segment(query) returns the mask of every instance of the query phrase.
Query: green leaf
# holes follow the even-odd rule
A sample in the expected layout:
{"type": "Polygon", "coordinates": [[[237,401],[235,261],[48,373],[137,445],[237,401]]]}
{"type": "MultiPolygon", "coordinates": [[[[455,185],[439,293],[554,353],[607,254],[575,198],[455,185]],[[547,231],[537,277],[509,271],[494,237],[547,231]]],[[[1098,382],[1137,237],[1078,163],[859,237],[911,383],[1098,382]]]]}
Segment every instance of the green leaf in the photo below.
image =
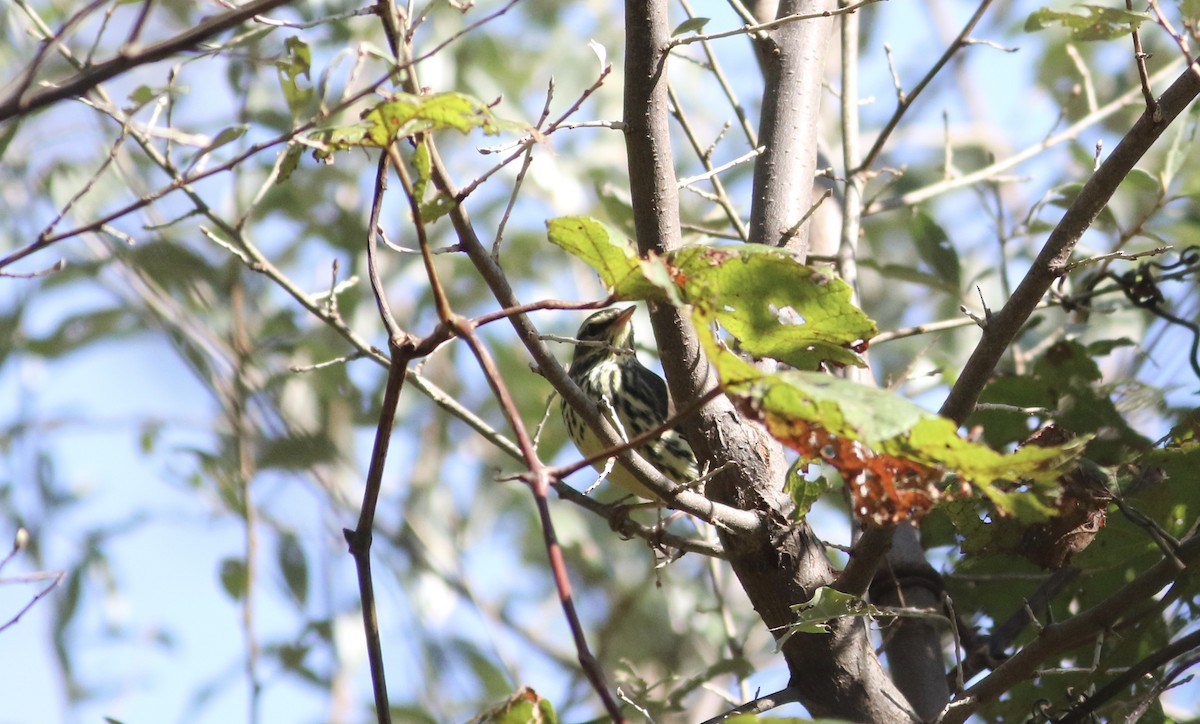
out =
{"type": "Polygon", "coordinates": [[[139,434],[139,451],[146,456],[154,451],[166,424],[160,420],[149,420],[143,422],[139,434]]]}
{"type": "Polygon", "coordinates": [[[303,113],[314,97],[314,91],[311,85],[303,88],[298,82],[299,77],[303,77],[311,82],[311,49],[297,37],[292,36],[285,39],[286,58],[275,62],[280,84],[293,118],[297,118],[303,113]]]}
{"type": "Polygon", "coordinates": [[[1095,440],[1088,445],[1087,456],[1103,465],[1122,463],[1133,453],[1150,448],[1150,442],[1131,427],[1112,399],[1109,391],[1102,383],[1102,373],[1093,357],[1096,353],[1074,341],[1061,341],[1049,347],[1035,362],[1032,377],[1034,382],[1043,384],[1052,396],[1055,424],[1078,435],[1095,436],[1095,440]]]}
{"type": "MultiPolygon", "coordinates": [[[[1082,183],[1074,182],[1061,185],[1051,190],[1053,196],[1049,199],[1049,203],[1054,206],[1065,209],[1069,208],[1075,201],[1084,186],[1082,183]]],[[[1110,229],[1116,227],[1116,221],[1112,209],[1107,205],[1101,209],[1094,223],[1095,228],[1110,229]]]]}
{"type": "Polygon", "coordinates": [[[628,236],[635,236],[635,225],[630,197],[627,189],[619,187],[608,181],[597,180],[594,184],[594,191],[606,218],[609,223],[628,236]]]}
{"type": "Polygon", "coordinates": [[[852,291],[844,282],[798,262],[790,252],[758,245],[731,247],[688,246],[671,252],[664,257],[640,258],[632,242],[596,220],[585,217],[566,217],[547,221],[549,240],[589,264],[617,298],[667,301],[678,306],[693,304],[697,325],[717,323],[737,339],[742,350],[758,357],[771,357],[798,368],[817,369],[824,361],[840,365],[863,365],[862,359],[852,348],[876,334],[875,324],[852,303],[852,291]]]}
{"type": "Polygon", "coordinates": [[[309,574],[306,557],[303,548],[295,535],[286,533],[280,536],[277,552],[277,561],[284,578],[288,590],[294,601],[301,606],[305,605],[307,599],[309,574]]]}
{"type": "Polygon", "coordinates": [[[327,436],[320,434],[299,434],[292,436],[266,439],[262,442],[258,452],[257,463],[260,468],[274,468],[290,470],[303,470],[318,464],[328,462],[336,457],[338,452],[336,446],[327,436]]]}
{"type": "Polygon", "coordinates": [[[497,707],[478,715],[471,721],[480,724],[558,724],[557,715],[551,703],[538,695],[534,690],[528,687],[523,687],[497,707]]]}
{"type": "Polygon", "coordinates": [[[1196,128],[1194,124],[1186,123],[1178,123],[1176,127],[1171,144],[1167,152],[1162,171],[1162,189],[1168,188],[1186,159],[1191,149],[1195,134],[1196,128]]]}
{"type": "Polygon", "coordinates": [[[277,654],[280,662],[285,670],[303,675],[304,669],[303,663],[305,659],[311,651],[310,647],[303,645],[282,644],[278,648],[277,654]]]}
{"type": "Polygon", "coordinates": [[[361,123],[323,129],[312,133],[310,137],[323,143],[330,148],[315,153],[319,159],[327,159],[332,152],[358,146],[384,148],[399,138],[408,138],[420,133],[451,129],[466,133],[478,127],[489,135],[496,135],[502,127],[515,127],[519,125],[497,119],[486,104],[465,94],[448,92],[421,96],[400,93],[391,100],[381,102],[363,112],[361,123]]]}
{"type": "Polygon", "coordinates": [[[413,184],[413,193],[419,204],[419,212],[424,222],[432,222],[445,215],[455,208],[457,202],[452,197],[441,191],[436,192],[431,200],[425,198],[432,171],[432,164],[430,155],[427,145],[423,143],[418,143],[414,151],[412,159],[414,168],[417,172],[413,184]]]}
{"type": "Polygon", "coordinates": [[[23,346],[27,352],[46,358],[54,358],[67,355],[102,341],[112,342],[133,332],[135,321],[126,309],[111,308],[85,312],[65,318],[59,325],[42,336],[26,340],[23,346]]]}
{"type": "Polygon", "coordinates": [[[895,393],[821,373],[792,371],[765,375],[725,348],[705,325],[697,324],[700,340],[730,395],[747,416],[763,423],[773,436],[808,460],[822,460],[836,469],[850,485],[857,514],[883,522],[919,517],[948,493],[937,485],[953,473],[959,488],[968,482],[985,495],[1003,514],[1036,520],[1044,519],[1050,509],[1042,501],[1054,495],[1060,471],[1081,452],[1082,442],[1056,447],[1025,447],[1012,454],[1001,454],[984,445],[959,438],[953,422],[921,408],[895,393]],[[1023,487],[1000,486],[1021,481],[1023,487]]]}
{"type": "Polygon", "coordinates": [[[326,162],[332,162],[333,152],[353,147],[368,146],[374,146],[373,142],[368,142],[368,133],[373,124],[366,122],[360,122],[353,124],[322,129],[312,132],[309,137],[314,140],[324,144],[326,148],[314,150],[313,155],[319,160],[326,162]]]}
{"type": "Polygon", "coordinates": [[[490,136],[499,133],[499,127],[489,107],[484,103],[464,94],[450,92],[422,96],[399,94],[392,100],[383,102],[366,112],[362,118],[372,125],[369,134],[371,139],[378,147],[383,147],[400,137],[409,137],[421,132],[451,129],[466,133],[478,127],[490,136]]]}
{"type": "Polygon", "coordinates": [[[13,138],[14,138],[21,126],[22,116],[18,116],[15,120],[8,122],[0,133],[0,159],[4,159],[3,158],[13,138]]]}
{"type": "Polygon", "coordinates": [[[297,143],[292,143],[288,145],[283,161],[280,164],[279,171],[275,180],[276,185],[282,184],[289,180],[294,171],[298,166],[304,147],[297,143]]]}
{"type": "Polygon", "coordinates": [[[1024,27],[1026,32],[1034,32],[1058,25],[1070,30],[1072,40],[1085,41],[1111,40],[1128,35],[1142,23],[1150,19],[1147,14],[1131,12],[1123,9],[1086,4],[1074,5],[1073,10],[1082,10],[1082,12],[1063,12],[1042,8],[1029,15],[1024,27]]]}
{"type": "Polygon", "coordinates": [[[808,513],[812,506],[819,498],[833,487],[831,481],[824,475],[810,481],[804,473],[809,461],[798,460],[789,468],[785,483],[785,491],[790,494],[795,504],[797,518],[802,517],[808,513]]]}
{"type": "Polygon", "coordinates": [[[736,656],[731,658],[719,657],[714,663],[678,682],[671,690],[665,705],[665,710],[686,711],[686,697],[709,684],[731,675],[741,679],[751,676],[755,670],[754,666],[743,657],[736,656]]]}
{"type": "Polygon", "coordinates": [[[844,281],[802,264],[789,252],[760,245],[745,245],[733,248],[688,247],[668,255],[668,262],[679,269],[684,299],[695,306],[706,321],[715,321],[737,339],[741,349],[755,356],[777,359],[797,368],[814,370],[827,361],[839,365],[863,366],[863,360],[851,347],[872,337],[877,331],[873,322],[852,303],[852,291],[844,281]]]}
{"type": "Polygon", "coordinates": [[[285,49],[288,54],[288,63],[296,75],[302,75],[307,78],[310,78],[311,58],[311,51],[307,44],[302,41],[299,37],[294,36],[290,36],[285,39],[285,49]]]}
{"type": "Polygon", "coordinates": [[[917,212],[910,218],[909,231],[914,241],[919,256],[949,288],[958,291],[961,287],[961,268],[956,249],[943,229],[925,212],[917,212]]]}
{"type": "Polygon", "coordinates": [[[901,264],[880,264],[875,260],[865,259],[860,262],[861,267],[873,269],[886,279],[894,279],[919,285],[957,295],[959,289],[952,286],[945,279],[912,266],[901,264]]]}
{"type": "Polygon", "coordinates": [[[704,17],[693,17],[679,24],[671,33],[673,37],[701,30],[710,20],[710,18],[704,17]]]}
{"type": "Polygon", "coordinates": [[[431,178],[432,164],[427,144],[422,142],[417,144],[413,154],[412,162],[417,173],[413,183],[413,194],[418,203],[424,203],[426,189],[431,178]]]}
{"type": "MultiPolygon", "coordinates": [[[[798,619],[788,626],[786,633],[776,641],[777,649],[783,646],[790,636],[796,633],[826,633],[830,631],[829,622],[846,617],[893,618],[899,615],[910,615],[914,617],[930,617],[924,612],[913,611],[903,614],[878,608],[858,597],[829,587],[819,587],[809,601],[791,606],[798,619]]],[[[934,614],[934,618],[943,619],[934,614]]]]}
{"type": "Polygon", "coordinates": [[[240,559],[226,558],[220,565],[220,578],[222,586],[229,596],[235,600],[242,600],[248,587],[247,569],[244,561],[240,559]]]}
{"type": "Polygon", "coordinates": [[[602,223],[587,217],[563,217],[547,221],[548,237],[551,242],[587,263],[600,275],[602,283],[620,299],[665,301],[671,299],[678,300],[674,284],[661,260],[640,258],[632,242],[602,223]]]}
{"type": "Polygon", "coordinates": [[[777,651],[795,633],[821,634],[830,632],[830,622],[847,617],[877,619],[912,618],[930,619],[945,622],[945,617],[936,613],[911,608],[885,609],[877,607],[856,596],[839,591],[830,587],[821,587],[816,590],[809,601],[791,607],[797,618],[776,642],[777,651]]]}
{"type": "Polygon", "coordinates": [[[145,85],[140,85],[126,97],[135,108],[140,108],[156,99],[158,95],[161,91],[153,89],[149,86],[145,85]]]}
{"type": "Polygon", "coordinates": [[[1127,347],[1136,347],[1136,343],[1127,337],[1117,338],[1118,339],[1100,340],[1089,343],[1086,348],[1086,353],[1095,357],[1102,357],[1108,355],[1115,349],[1127,347]]]}
{"type": "Polygon", "coordinates": [[[1023,522],[1040,522],[1053,514],[1053,508],[1046,503],[1058,493],[1058,479],[1064,469],[1082,453],[1086,438],[1058,447],[1027,446],[1005,455],[984,445],[967,441],[957,436],[956,425],[941,416],[930,416],[918,422],[906,436],[900,436],[879,444],[879,451],[928,466],[952,471],[984,494],[1002,515],[1012,516],[1023,522]],[[1016,489],[1002,484],[1020,482],[1023,487],[1016,489]]]}
{"type": "Polygon", "coordinates": [[[1143,192],[1154,194],[1161,193],[1164,183],[1149,172],[1140,168],[1133,168],[1122,183],[1127,183],[1133,188],[1143,192]]]}
{"type": "Polygon", "coordinates": [[[248,127],[245,125],[226,128],[219,132],[217,136],[209,145],[202,149],[202,153],[206,153],[228,144],[242,137],[246,132],[248,127]]]}
{"type": "Polygon", "coordinates": [[[195,163],[202,158],[223,146],[233,142],[242,137],[248,131],[248,125],[243,125],[228,127],[220,131],[213,140],[193,154],[191,163],[195,163]]]}
{"type": "Polygon", "coordinates": [[[1177,537],[1183,537],[1200,512],[1200,486],[1195,485],[1196,471],[1200,469],[1200,443],[1195,440],[1187,440],[1181,443],[1172,443],[1169,447],[1149,450],[1136,461],[1140,470],[1153,472],[1150,481],[1140,480],[1132,481],[1135,504],[1141,512],[1151,515],[1166,532],[1177,537]],[[1162,479],[1157,484],[1152,479],[1162,479]]]}
{"type": "Polygon", "coordinates": [[[435,221],[450,212],[458,205],[454,199],[443,192],[439,191],[433,198],[422,202],[419,208],[422,220],[427,223],[435,221]]]}

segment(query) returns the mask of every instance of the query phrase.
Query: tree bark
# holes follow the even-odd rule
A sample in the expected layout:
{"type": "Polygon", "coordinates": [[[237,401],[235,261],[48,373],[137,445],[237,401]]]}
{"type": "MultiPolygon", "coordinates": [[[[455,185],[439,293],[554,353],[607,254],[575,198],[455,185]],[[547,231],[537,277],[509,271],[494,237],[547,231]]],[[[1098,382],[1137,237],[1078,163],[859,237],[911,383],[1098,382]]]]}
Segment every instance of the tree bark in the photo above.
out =
{"type": "MultiPolygon", "coordinates": [[[[767,523],[758,535],[721,535],[730,564],[764,624],[779,637],[796,618],[790,606],[807,601],[817,587],[831,583],[835,577],[822,545],[804,520],[796,521],[791,501],[781,490],[787,466],[780,447],[759,428],[744,421],[727,398],[716,399],[683,425],[699,460],[711,468],[733,462],[706,484],[709,498],[756,513],[767,523]]],[[[664,0],[626,0],[625,130],[635,226],[641,253],[666,251],[677,245],[680,237],[675,172],[668,125],[665,48],[671,32],[664,0]]],[[[902,697],[885,674],[861,621],[846,620],[835,623],[830,634],[792,636],[783,648],[792,686],[809,713],[858,721],[902,722],[912,718],[902,697]]],[[[780,56],[775,76],[781,85],[791,84],[785,94],[805,110],[796,118],[777,101],[778,115],[791,131],[766,129],[774,147],[767,147],[773,168],[756,184],[755,211],[764,226],[756,238],[763,242],[803,217],[811,192],[816,153],[815,97],[799,98],[801,91],[819,94],[824,42],[804,50],[793,47],[802,37],[829,32],[826,26],[797,33],[792,24],[774,41],[780,56]],[[783,197],[801,188],[804,205],[783,197]],[[802,128],[797,118],[813,118],[811,125],[802,128]]],[[[688,322],[672,307],[662,305],[652,309],[652,319],[671,393],[676,400],[693,399],[716,383],[688,322]]],[[[784,3],[781,13],[795,12],[794,4],[784,3]]]]}

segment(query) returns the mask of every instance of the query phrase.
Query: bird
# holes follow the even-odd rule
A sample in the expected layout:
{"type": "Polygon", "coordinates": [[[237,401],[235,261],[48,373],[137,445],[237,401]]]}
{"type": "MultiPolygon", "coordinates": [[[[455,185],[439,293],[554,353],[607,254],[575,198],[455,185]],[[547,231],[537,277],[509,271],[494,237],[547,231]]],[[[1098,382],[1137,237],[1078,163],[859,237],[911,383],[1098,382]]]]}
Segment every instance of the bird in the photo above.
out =
{"type": "MultiPolygon", "coordinates": [[[[669,407],[667,387],[663,379],[640,363],[634,351],[634,334],[631,322],[636,306],[622,308],[608,308],[592,314],[583,322],[576,335],[577,343],[567,372],[569,376],[596,405],[618,432],[623,431],[627,439],[657,428],[667,420],[669,407]],[[613,424],[613,410],[620,425],[613,424]]],[[[680,485],[691,484],[699,475],[697,460],[689,443],[679,431],[669,428],[659,436],[637,446],[637,453],[668,478],[680,485]]],[[[561,404],[561,414],[569,436],[583,455],[589,457],[607,449],[588,426],[580,415],[564,398],[561,404]]],[[[659,498],[618,462],[607,476],[610,482],[627,492],[656,502],[659,498]]],[[[601,462],[594,466],[602,470],[601,462]]]]}

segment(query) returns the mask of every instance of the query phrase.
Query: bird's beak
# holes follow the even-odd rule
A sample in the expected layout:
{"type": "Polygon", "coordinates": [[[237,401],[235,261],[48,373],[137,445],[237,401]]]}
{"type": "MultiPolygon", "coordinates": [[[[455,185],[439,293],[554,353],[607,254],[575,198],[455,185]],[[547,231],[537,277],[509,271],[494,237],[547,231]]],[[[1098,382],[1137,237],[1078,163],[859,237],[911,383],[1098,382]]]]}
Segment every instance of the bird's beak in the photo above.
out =
{"type": "Polygon", "coordinates": [[[618,329],[624,327],[632,318],[637,308],[635,304],[621,311],[619,315],[614,320],[613,327],[618,329]]]}

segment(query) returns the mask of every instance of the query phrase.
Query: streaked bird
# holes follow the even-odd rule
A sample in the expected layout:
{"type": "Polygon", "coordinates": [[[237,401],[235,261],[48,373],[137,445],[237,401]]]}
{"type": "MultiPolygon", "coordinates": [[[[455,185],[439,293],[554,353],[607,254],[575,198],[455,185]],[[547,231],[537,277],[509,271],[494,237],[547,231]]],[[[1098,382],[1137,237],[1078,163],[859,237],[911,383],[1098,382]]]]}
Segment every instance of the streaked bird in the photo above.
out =
{"type": "MultiPolygon", "coordinates": [[[[637,307],[631,306],[623,309],[611,308],[594,313],[584,321],[576,336],[581,344],[577,344],[568,371],[569,376],[595,403],[618,431],[622,430],[629,439],[660,426],[668,418],[668,394],[664,380],[640,363],[634,352],[634,340],[631,319],[637,307]],[[620,424],[613,424],[613,410],[620,424]]],[[[667,477],[679,484],[688,484],[699,476],[697,461],[691,447],[678,431],[669,429],[660,436],[639,446],[637,450],[642,457],[667,477]]],[[[591,456],[606,449],[580,416],[564,399],[561,406],[562,416],[569,435],[584,456],[591,456]]],[[[618,462],[608,476],[609,481],[636,496],[657,500],[656,496],[618,462]]]]}

